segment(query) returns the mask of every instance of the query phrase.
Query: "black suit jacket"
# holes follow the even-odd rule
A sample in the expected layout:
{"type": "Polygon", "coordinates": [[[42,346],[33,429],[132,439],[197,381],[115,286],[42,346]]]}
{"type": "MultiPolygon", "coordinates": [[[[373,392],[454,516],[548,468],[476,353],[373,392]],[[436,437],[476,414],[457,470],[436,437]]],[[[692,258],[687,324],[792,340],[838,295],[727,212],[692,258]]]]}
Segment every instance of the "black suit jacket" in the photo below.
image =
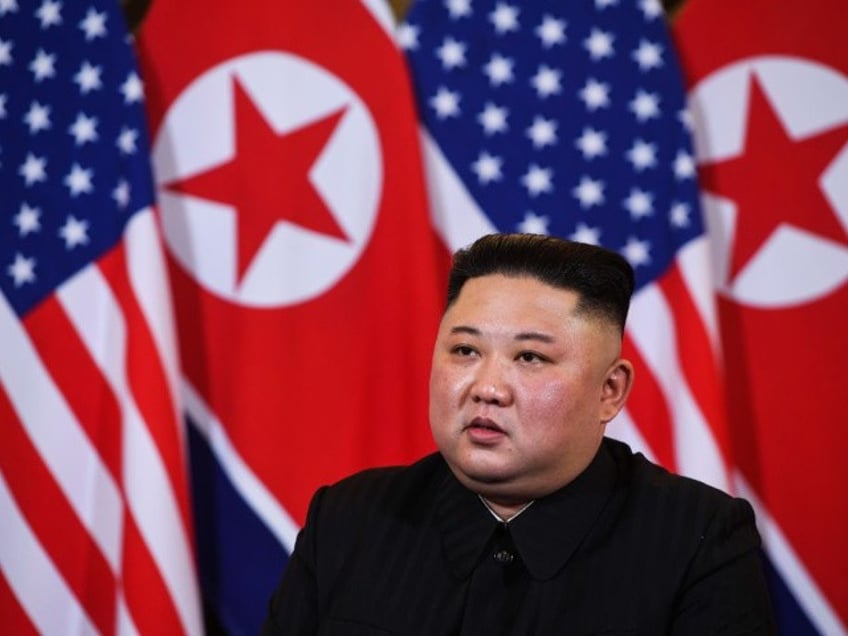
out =
{"type": "Polygon", "coordinates": [[[590,467],[566,487],[537,501],[507,525],[497,521],[476,495],[461,486],[438,453],[411,466],[364,471],[316,493],[295,549],[270,604],[264,634],[654,634],[775,634],[760,560],[759,539],[749,503],[692,480],[672,475],[622,444],[606,438],[590,467]]]}

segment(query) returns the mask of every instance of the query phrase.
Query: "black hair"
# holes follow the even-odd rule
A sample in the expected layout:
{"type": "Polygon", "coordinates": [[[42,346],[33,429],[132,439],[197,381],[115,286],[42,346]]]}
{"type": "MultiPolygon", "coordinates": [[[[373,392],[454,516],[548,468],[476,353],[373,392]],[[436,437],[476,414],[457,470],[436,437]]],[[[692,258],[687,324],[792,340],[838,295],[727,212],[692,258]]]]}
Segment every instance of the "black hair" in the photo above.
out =
{"type": "Polygon", "coordinates": [[[579,295],[578,309],[603,317],[614,323],[623,331],[635,282],[633,270],[627,260],[617,253],[605,248],[549,236],[533,234],[489,234],[478,239],[468,247],[458,250],[454,255],[448,279],[446,308],[450,307],[457,299],[465,283],[470,279],[495,274],[513,277],[530,277],[557,288],[572,290],[579,295]]]}

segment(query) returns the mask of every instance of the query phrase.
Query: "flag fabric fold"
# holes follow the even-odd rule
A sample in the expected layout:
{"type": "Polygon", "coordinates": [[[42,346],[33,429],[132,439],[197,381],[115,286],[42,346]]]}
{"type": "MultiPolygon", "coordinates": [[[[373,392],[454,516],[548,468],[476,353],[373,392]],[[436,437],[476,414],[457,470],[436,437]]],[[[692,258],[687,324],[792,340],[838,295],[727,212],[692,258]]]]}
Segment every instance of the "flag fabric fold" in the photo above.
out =
{"type": "Polygon", "coordinates": [[[196,580],[185,440],[178,397],[175,336],[161,238],[155,219],[141,80],[118,3],[95,0],[84,5],[0,3],[0,259],[0,519],[0,630],[11,633],[202,633],[199,594],[196,580]]]}

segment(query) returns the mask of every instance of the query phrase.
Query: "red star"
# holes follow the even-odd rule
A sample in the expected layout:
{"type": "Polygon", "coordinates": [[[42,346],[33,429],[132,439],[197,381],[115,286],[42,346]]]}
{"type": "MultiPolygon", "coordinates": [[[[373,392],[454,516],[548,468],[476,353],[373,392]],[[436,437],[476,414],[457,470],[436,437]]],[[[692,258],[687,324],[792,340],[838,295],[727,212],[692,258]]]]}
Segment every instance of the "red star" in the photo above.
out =
{"type": "Polygon", "coordinates": [[[238,81],[234,79],[236,147],[234,157],[206,171],[166,186],[171,190],[232,205],[238,210],[237,251],[237,281],[241,281],[257,252],[278,221],[288,221],[313,231],[345,241],[349,239],[340,227],[310,179],[309,172],[345,112],[344,108],[292,131],[280,134],[271,128],[238,81]]]}
{"type": "Polygon", "coordinates": [[[848,139],[848,124],[802,139],[791,139],[771,106],[755,75],[751,83],[750,103],[744,151],[737,157],[711,164],[702,165],[699,171],[702,184],[712,192],[732,199],[737,204],[737,219],[730,273],[731,280],[736,276],[779,225],[786,223],[847,246],[848,238],[819,184],[821,174],[848,139]]]}

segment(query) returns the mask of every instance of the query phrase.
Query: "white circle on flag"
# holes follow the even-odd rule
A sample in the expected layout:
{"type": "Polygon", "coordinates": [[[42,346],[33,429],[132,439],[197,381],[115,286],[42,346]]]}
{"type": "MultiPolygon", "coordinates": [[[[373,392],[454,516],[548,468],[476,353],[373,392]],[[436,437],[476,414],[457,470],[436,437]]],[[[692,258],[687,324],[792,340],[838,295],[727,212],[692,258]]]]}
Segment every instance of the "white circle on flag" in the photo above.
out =
{"type": "MultiPolygon", "coordinates": [[[[794,139],[804,139],[848,122],[848,79],[836,70],[818,63],[798,58],[777,56],[760,56],[731,64],[709,75],[692,89],[689,96],[690,107],[698,122],[694,135],[696,153],[699,163],[719,161],[737,156],[743,151],[748,120],[749,89],[752,73],[758,78],[786,132],[794,139]]],[[[742,303],[763,308],[779,308],[815,301],[841,286],[848,278],[848,248],[787,223],[780,225],[732,281],[729,274],[737,212],[736,202],[711,192],[705,192],[702,198],[708,229],[715,249],[716,277],[720,292],[742,303]]],[[[848,144],[844,144],[820,175],[818,184],[842,226],[848,233],[848,144]]]]}
{"type": "Polygon", "coordinates": [[[234,303],[260,307],[275,307],[304,302],[329,290],[354,266],[368,242],[375,226],[383,180],[382,161],[377,129],[369,111],[357,94],[336,76],[302,57],[282,52],[258,52],[231,59],[200,75],[171,103],[152,148],[165,243],[178,262],[207,290],[234,303]],[[309,170],[308,178],[348,240],[322,234],[281,218],[270,229],[240,279],[237,269],[238,203],[191,196],[168,189],[164,186],[198,175],[230,161],[237,154],[233,89],[235,78],[273,132],[282,136],[344,109],[343,115],[309,170]]]}

